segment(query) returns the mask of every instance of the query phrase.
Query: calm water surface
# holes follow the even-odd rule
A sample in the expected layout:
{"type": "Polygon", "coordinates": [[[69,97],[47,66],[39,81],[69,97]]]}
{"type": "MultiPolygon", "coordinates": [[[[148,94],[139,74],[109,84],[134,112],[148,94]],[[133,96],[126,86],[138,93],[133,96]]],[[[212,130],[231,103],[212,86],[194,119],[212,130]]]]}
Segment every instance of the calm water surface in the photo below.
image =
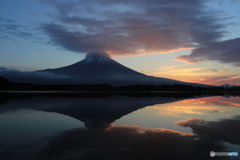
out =
{"type": "Polygon", "coordinates": [[[122,159],[199,159],[240,159],[240,156],[234,157],[210,157],[210,151],[221,152],[238,152],[240,155],[240,97],[236,96],[208,96],[204,95],[192,96],[160,96],[121,96],[117,95],[99,96],[94,95],[92,96],[65,95],[53,96],[53,93],[44,96],[32,94],[21,96],[19,92],[17,96],[13,94],[1,94],[0,111],[0,159],[6,160],[31,159],[67,159],[111,159],[115,160],[122,159]]]}

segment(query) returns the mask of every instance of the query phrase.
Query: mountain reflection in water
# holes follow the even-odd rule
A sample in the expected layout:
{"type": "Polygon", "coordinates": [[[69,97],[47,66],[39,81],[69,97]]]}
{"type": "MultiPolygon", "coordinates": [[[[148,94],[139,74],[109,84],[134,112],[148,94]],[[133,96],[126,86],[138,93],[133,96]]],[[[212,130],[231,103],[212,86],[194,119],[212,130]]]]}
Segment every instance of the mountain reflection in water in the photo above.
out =
{"type": "MultiPolygon", "coordinates": [[[[34,117],[22,124],[18,124],[17,120],[13,126],[9,126],[16,117],[23,111],[33,112],[37,114],[45,115],[44,118],[49,122],[55,115],[56,123],[63,123],[63,114],[66,120],[68,117],[84,123],[85,127],[78,126],[66,127],[73,124],[69,121],[61,130],[57,130],[53,133],[48,135],[44,134],[35,139],[18,141],[14,141],[14,138],[7,141],[0,137],[0,159],[18,160],[19,159],[62,159],[115,159],[125,159],[129,160],[134,159],[200,159],[213,159],[209,155],[210,151],[222,152],[225,151],[240,152],[240,129],[236,126],[240,126],[240,97],[227,97],[215,96],[211,97],[203,96],[184,98],[180,96],[179,98],[157,96],[151,97],[124,97],[115,95],[106,98],[102,97],[60,96],[55,97],[47,96],[36,96],[6,99],[0,106],[0,119],[9,121],[0,121],[0,127],[5,128],[5,131],[0,131],[0,135],[13,132],[15,127],[21,129],[21,125],[30,134],[37,134],[41,135],[41,132],[47,132],[50,128],[47,123],[44,125],[38,125],[40,129],[39,133],[30,132],[32,123],[35,122],[34,117]],[[170,127],[166,128],[160,127],[164,124],[171,124],[179,128],[174,129],[170,127]],[[193,132],[185,132],[181,131],[180,127],[187,128],[191,128],[193,132]],[[155,118],[154,122],[157,127],[149,127],[153,122],[151,118],[155,118]],[[192,111],[198,108],[198,112],[192,111]],[[175,114],[170,114],[171,110],[175,114]],[[204,108],[204,112],[200,111],[204,108]]],[[[214,157],[220,159],[228,159],[231,157],[214,157]]],[[[39,123],[39,117],[36,117],[39,123]]],[[[239,156],[234,158],[239,159],[239,156]]]]}

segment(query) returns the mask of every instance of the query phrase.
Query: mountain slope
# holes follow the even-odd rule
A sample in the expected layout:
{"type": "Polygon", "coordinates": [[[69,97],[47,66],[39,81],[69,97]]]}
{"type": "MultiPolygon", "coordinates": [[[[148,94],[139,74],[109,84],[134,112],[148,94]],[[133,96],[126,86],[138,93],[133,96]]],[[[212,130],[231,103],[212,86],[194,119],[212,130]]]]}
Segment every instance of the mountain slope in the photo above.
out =
{"type": "Polygon", "coordinates": [[[71,65],[59,68],[53,69],[40,70],[42,71],[40,72],[48,72],[58,74],[67,75],[73,77],[80,77],[84,78],[89,77],[105,77],[124,76],[144,76],[144,74],[135,71],[131,69],[124,66],[110,58],[107,54],[101,53],[97,53],[94,52],[87,54],[85,59],[81,61],[71,65]]]}
{"type": "Polygon", "coordinates": [[[188,83],[170,79],[150,76],[143,74],[126,67],[110,58],[110,56],[106,53],[93,52],[87,54],[85,59],[74,64],[67,66],[53,69],[49,69],[27,72],[18,71],[16,70],[0,69],[0,76],[7,78],[9,81],[16,82],[38,84],[98,84],[123,85],[134,85],[138,84],[147,85],[171,85],[178,84],[200,86],[207,86],[200,84],[188,83]]]}
{"type": "Polygon", "coordinates": [[[190,84],[187,83],[170,79],[154,77],[143,74],[126,67],[110,58],[110,56],[106,53],[93,52],[87,54],[85,59],[74,64],[67,66],[54,69],[49,69],[37,71],[38,72],[44,72],[51,73],[57,75],[62,75],[70,77],[70,79],[63,82],[66,83],[82,83],[97,84],[102,83],[106,84],[119,85],[149,84],[153,85],[172,84],[190,84]]]}

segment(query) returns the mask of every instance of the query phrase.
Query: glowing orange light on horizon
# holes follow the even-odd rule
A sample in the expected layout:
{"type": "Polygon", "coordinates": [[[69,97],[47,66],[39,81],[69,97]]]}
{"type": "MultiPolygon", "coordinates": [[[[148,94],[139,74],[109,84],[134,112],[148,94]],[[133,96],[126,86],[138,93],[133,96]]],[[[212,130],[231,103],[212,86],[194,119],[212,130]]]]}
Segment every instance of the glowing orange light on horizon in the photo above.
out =
{"type": "Polygon", "coordinates": [[[125,53],[120,53],[117,51],[106,50],[105,52],[106,52],[114,56],[119,56],[130,57],[141,56],[146,55],[159,54],[163,54],[170,53],[182,50],[194,49],[190,47],[184,47],[182,48],[175,49],[161,50],[163,51],[151,50],[145,49],[143,48],[134,50],[133,52],[125,53]]]}

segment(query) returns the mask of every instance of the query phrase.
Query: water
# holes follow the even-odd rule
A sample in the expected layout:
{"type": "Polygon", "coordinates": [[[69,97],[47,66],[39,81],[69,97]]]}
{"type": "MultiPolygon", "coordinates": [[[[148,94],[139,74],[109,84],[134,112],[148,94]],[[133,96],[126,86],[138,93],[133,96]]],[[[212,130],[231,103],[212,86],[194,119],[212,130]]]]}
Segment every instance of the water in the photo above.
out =
{"type": "MultiPolygon", "coordinates": [[[[138,159],[212,159],[210,156],[210,151],[221,152],[240,152],[240,97],[236,96],[208,95],[195,95],[179,93],[174,93],[162,94],[156,93],[125,93],[123,94],[97,93],[1,93],[0,110],[0,160],[37,159],[72,159],[138,159]]],[[[216,157],[214,159],[240,159],[240,157],[216,157]]]]}

